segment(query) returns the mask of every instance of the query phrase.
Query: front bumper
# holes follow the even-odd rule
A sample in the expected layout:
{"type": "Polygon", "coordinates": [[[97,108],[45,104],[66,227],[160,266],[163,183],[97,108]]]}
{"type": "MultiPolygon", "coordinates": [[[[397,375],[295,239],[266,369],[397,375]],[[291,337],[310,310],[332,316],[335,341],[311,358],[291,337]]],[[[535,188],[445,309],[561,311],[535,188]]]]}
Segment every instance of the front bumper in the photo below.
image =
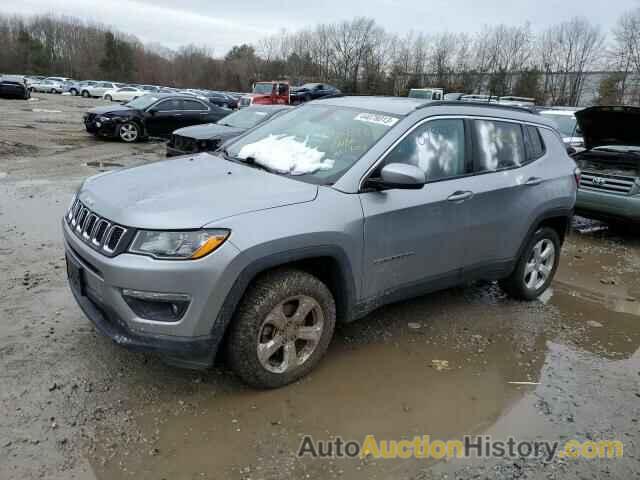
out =
{"type": "Polygon", "coordinates": [[[577,214],[599,218],[629,220],[633,222],[640,222],[640,195],[621,195],[595,191],[582,188],[578,190],[575,209],[577,214]]]}
{"type": "Polygon", "coordinates": [[[89,133],[107,137],[117,137],[117,129],[118,125],[114,121],[101,122],[96,119],[88,120],[86,118],[84,122],[86,131],[89,133]]]}
{"type": "Polygon", "coordinates": [[[231,286],[224,269],[239,252],[229,241],[207,257],[193,261],[162,261],[139,255],[125,253],[109,258],[95,251],[78,239],[62,219],[66,258],[82,271],[82,287],[70,280],[70,287],[77,302],[87,317],[93,322],[97,329],[119,345],[134,351],[160,352],[172,363],[191,368],[204,368],[212,364],[224,332],[220,329],[213,328],[219,311],[231,286]],[[122,289],[188,294],[192,300],[182,318],[175,322],[155,321],[138,317],[122,297],[122,289]]]}

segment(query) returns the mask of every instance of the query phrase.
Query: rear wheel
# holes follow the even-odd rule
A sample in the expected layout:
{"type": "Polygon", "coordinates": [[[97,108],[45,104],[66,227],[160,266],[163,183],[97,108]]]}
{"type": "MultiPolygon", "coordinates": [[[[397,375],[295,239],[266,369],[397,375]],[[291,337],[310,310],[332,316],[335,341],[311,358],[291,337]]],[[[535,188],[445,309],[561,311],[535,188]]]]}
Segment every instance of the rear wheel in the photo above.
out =
{"type": "Polygon", "coordinates": [[[120,139],[127,143],[131,143],[137,141],[140,137],[140,130],[137,124],[131,122],[127,122],[119,126],[118,135],[120,139]]]}
{"type": "Polygon", "coordinates": [[[294,270],[279,270],[263,276],[247,291],[233,320],[227,346],[228,359],[231,367],[246,383],[257,388],[277,388],[297,380],[312,370],[326,352],[335,328],[335,302],[329,289],[317,278],[305,272],[294,270]]]}
{"type": "Polygon", "coordinates": [[[82,97],[87,98],[90,96],[88,91],[84,90],[83,92],[82,90],[82,97]]]}
{"type": "Polygon", "coordinates": [[[548,288],[552,281],[558,266],[560,249],[560,240],[556,231],[548,227],[543,227],[535,232],[525,248],[523,253],[511,275],[499,283],[506,293],[515,298],[523,300],[532,300],[538,297],[548,288]]]}
{"type": "Polygon", "coordinates": [[[77,97],[78,93],[77,89],[73,88],[72,87],[69,91],[70,94],[77,97]]]}

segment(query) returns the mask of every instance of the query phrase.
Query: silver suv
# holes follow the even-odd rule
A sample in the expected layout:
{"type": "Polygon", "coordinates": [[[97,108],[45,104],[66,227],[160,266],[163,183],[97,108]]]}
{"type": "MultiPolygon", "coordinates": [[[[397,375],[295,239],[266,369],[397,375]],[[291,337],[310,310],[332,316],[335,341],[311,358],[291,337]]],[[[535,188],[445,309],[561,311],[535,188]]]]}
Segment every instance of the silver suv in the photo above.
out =
{"type": "Polygon", "coordinates": [[[552,282],[576,197],[577,171],[551,121],[517,108],[455,102],[426,102],[414,98],[344,97],[313,101],[265,123],[230,141],[214,154],[205,153],[103,174],[85,180],[62,221],[70,286],[78,303],[97,328],[121,345],[131,349],[161,352],[168,361],[190,367],[211,366],[218,351],[223,349],[231,366],[244,381],[256,387],[279,387],[307,374],[325,354],[337,323],[359,319],[379,306],[477,279],[497,280],[514,298],[533,300],[552,282]]]}

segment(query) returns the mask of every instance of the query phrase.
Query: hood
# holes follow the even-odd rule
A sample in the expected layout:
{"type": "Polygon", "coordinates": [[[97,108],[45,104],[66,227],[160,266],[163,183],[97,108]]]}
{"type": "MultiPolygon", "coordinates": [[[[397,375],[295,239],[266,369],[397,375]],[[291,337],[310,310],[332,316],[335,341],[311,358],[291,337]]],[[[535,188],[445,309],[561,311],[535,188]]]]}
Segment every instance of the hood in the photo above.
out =
{"type": "Polygon", "coordinates": [[[184,229],[199,228],[214,221],[241,214],[293,204],[313,201],[317,194],[317,186],[270,173],[251,167],[231,162],[207,153],[197,154],[112,172],[87,179],[80,190],[79,198],[86,206],[108,219],[126,226],[150,229],[184,229]]]}
{"type": "Polygon", "coordinates": [[[115,106],[109,106],[95,107],[88,110],[87,113],[90,113],[98,115],[103,115],[109,113],[131,112],[131,111],[135,110],[124,105],[119,105],[115,106]]]}
{"type": "Polygon", "coordinates": [[[178,135],[183,137],[192,138],[198,140],[205,140],[219,138],[227,138],[232,136],[236,136],[244,132],[245,130],[240,128],[225,126],[213,123],[211,124],[206,124],[182,128],[173,132],[174,135],[178,135]]]}
{"type": "Polygon", "coordinates": [[[601,146],[614,145],[640,147],[640,108],[623,106],[603,106],[589,108],[576,112],[576,117],[584,138],[585,148],[590,149],[601,146]]]}

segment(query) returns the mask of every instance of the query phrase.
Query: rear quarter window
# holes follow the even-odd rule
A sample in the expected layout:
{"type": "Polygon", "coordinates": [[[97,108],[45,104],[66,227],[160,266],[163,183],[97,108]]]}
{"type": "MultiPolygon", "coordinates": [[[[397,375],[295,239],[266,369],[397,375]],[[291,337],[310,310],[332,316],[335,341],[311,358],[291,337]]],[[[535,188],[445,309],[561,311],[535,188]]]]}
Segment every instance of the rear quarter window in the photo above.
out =
{"type": "Polygon", "coordinates": [[[524,135],[527,157],[527,161],[533,161],[543,156],[545,152],[545,145],[539,130],[537,127],[528,125],[524,127],[524,135]]]}

